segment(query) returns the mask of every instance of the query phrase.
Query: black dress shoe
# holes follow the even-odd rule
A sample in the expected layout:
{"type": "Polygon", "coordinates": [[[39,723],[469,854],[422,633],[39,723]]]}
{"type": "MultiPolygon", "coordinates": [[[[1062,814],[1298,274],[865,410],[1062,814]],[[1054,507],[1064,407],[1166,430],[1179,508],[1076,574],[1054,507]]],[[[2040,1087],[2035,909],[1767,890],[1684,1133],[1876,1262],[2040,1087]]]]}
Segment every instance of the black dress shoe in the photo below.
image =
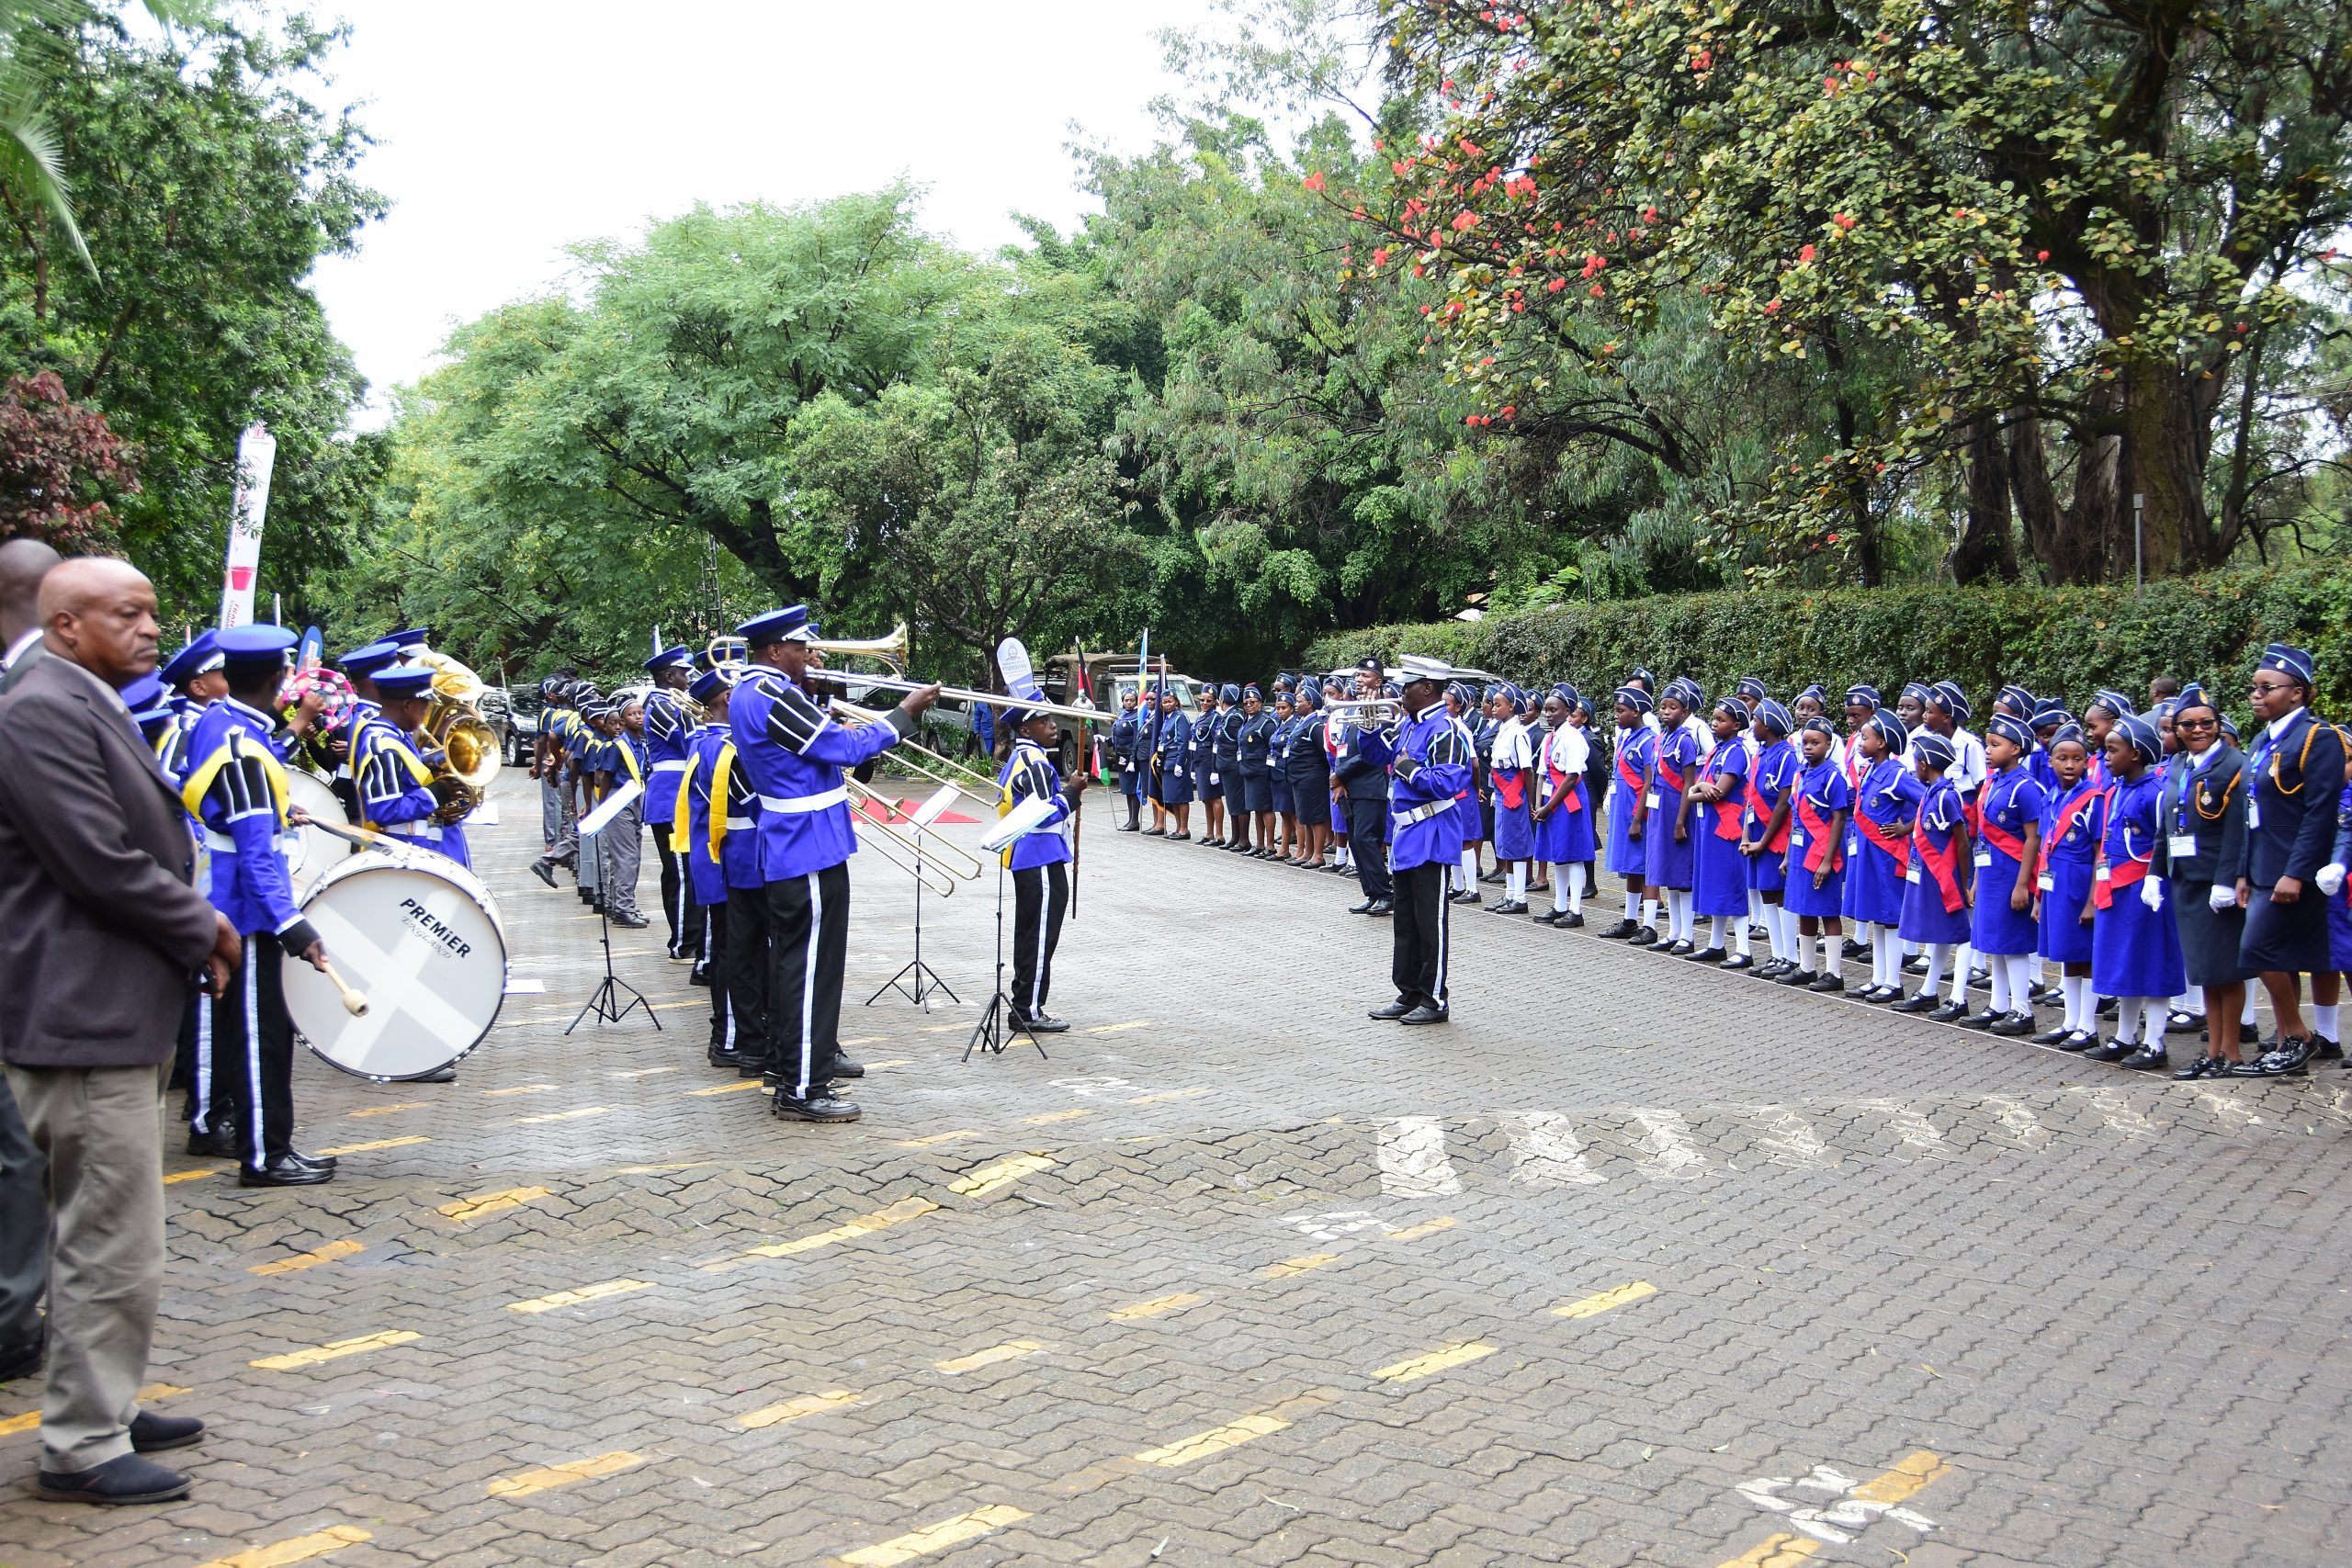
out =
{"type": "Polygon", "coordinates": [[[2260,1058],[2265,1077],[2308,1077],[2308,1066],[2316,1050],[2315,1043],[2308,1038],[2290,1037],[2282,1041],[2278,1048],[2260,1058]]]}
{"type": "Polygon", "coordinates": [[[1820,976],[1816,972],[1789,967],[1771,976],[1773,984],[1790,987],[1812,987],[1820,976]]]}
{"type": "Polygon", "coordinates": [[[1942,1023],[1958,1023],[1967,1016],[1966,1003],[1959,1001],[1949,1001],[1928,1013],[1928,1021],[1942,1023]]]}
{"type": "Polygon", "coordinates": [[[1563,915],[1554,923],[1556,929],[1582,929],[1586,923],[1584,916],[1579,912],[1572,911],[1563,915]]]}
{"type": "Polygon", "coordinates": [[[2117,998],[2100,998],[2096,1016],[2103,1020],[2111,1020],[2117,1017],[2117,998]]]}
{"type": "Polygon", "coordinates": [[[2110,1064],[2120,1063],[2141,1048],[2136,1043],[2117,1041],[2110,1039],[2081,1053],[2085,1060],[2110,1064]]]}
{"type": "Polygon", "coordinates": [[[332,1156],[317,1156],[296,1151],[289,1151],[286,1157],[297,1164],[311,1168],[334,1172],[337,1168],[337,1159],[332,1156]]]}
{"type": "Polygon", "coordinates": [[[2029,989],[2028,999],[2034,1004],[2050,1004],[2063,1001],[2063,992],[2057,987],[2037,984],[2029,989]]]}
{"type": "Polygon", "coordinates": [[[2184,1033],[2201,1028],[2202,1021],[2195,1014],[2179,1010],[2172,1010],[2168,1014],[2162,1032],[2165,1035],[2184,1033]]]}
{"type": "Polygon", "coordinates": [[[715,1045],[707,1048],[707,1060],[711,1066],[723,1069],[733,1069],[741,1066],[745,1059],[741,1051],[729,1047],[715,1045]]]}
{"type": "Polygon", "coordinates": [[[1608,940],[1623,940],[1632,936],[1640,929],[1638,921],[1628,919],[1622,919],[1596,933],[1599,937],[1608,940]]]}
{"type": "Polygon", "coordinates": [[[1483,896],[1474,889],[1454,895],[1453,900],[1455,904],[1464,906],[1483,906],[1483,896]]]}
{"type": "Polygon", "coordinates": [[[1753,956],[1747,954],[1734,954],[1721,960],[1717,966],[1721,969],[1730,971],[1740,971],[1751,969],[1754,965],[1753,956]]]}
{"type": "Polygon", "coordinates": [[[712,984],[707,966],[697,964],[690,971],[689,984],[697,987],[707,987],[712,984]]]}
{"type": "Polygon", "coordinates": [[[1171,832],[1166,835],[1169,841],[1191,841],[1192,836],[1188,830],[1182,832],[1171,832]]]}
{"type": "Polygon", "coordinates": [[[1653,950],[1677,957],[1689,957],[1694,951],[1694,944],[1688,939],[1678,939],[1669,945],[1653,950]]]}
{"type": "Polygon", "coordinates": [[[542,859],[532,863],[529,870],[552,889],[557,886],[553,866],[542,859]]]}
{"type": "Polygon", "coordinates": [[[1139,829],[1141,836],[1165,836],[1167,830],[1162,828],[1156,827],[1148,829],[1139,829]]]}
{"type": "Polygon", "coordinates": [[[417,1083],[447,1083],[456,1081],[457,1076],[455,1066],[451,1064],[402,1081],[417,1083]]]}
{"type": "Polygon", "coordinates": [[[1487,908],[1487,912],[1500,915],[1522,914],[1527,912],[1528,907],[1524,900],[1513,900],[1507,898],[1487,908]]]}
{"type": "Polygon", "coordinates": [[[613,925],[625,929],[642,929],[650,922],[641,914],[630,913],[620,913],[608,916],[613,925]]]}
{"type": "Polygon", "coordinates": [[[739,1051],[737,1071],[740,1077],[748,1078],[757,1077],[766,1080],[766,1091],[772,1092],[775,1085],[775,1075],[770,1072],[767,1061],[763,1057],[739,1051]]]}
{"type": "Polygon", "coordinates": [[[1962,1027],[1973,1030],[1990,1031],[1996,1024],[2005,1021],[2005,1014],[1988,1009],[1983,1012],[1967,1016],[1956,1021],[1962,1027]]]}
{"type": "Polygon", "coordinates": [[[2030,1012],[2016,1011],[2006,1015],[1990,1026],[1989,1032],[1996,1036],[2015,1038],[2028,1036],[2033,1032],[2035,1021],[2030,1012]]]}
{"type": "Polygon", "coordinates": [[[1424,1025],[1446,1023],[1451,1016],[1447,1010],[1422,1004],[1412,1009],[1396,1021],[1402,1025],[1424,1025]]]}
{"type": "Polygon", "coordinates": [[[205,1430],[204,1421],[194,1417],[164,1416],[142,1410],[130,1423],[129,1432],[135,1451],[141,1453],[161,1451],[190,1446],[202,1440],[205,1430]]]}
{"type": "Polygon", "coordinates": [[[1353,914],[1370,914],[1376,900],[1367,897],[1358,903],[1350,907],[1347,912],[1353,914]]]}
{"type": "Polygon", "coordinates": [[[1848,939],[1843,942],[1841,948],[1841,955],[1847,959],[1858,959],[1869,956],[1871,950],[1868,943],[1853,939],[1848,939]]]}
{"type": "Polygon", "coordinates": [[[1807,988],[1812,992],[1826,994],[1842,994],[1847,987],[1842,976],[1824,974],[1810,983],[1807,988]]]}
{"type": "Polygon", "coordinates": [[[37,1338],[29,1342],[0,1344],[0,1382],[32,1375],[40,1370],[44,1357],[44,1341],[37,1338]]]}
{"type": "Polygon", "coordinates": [[[1928,962],[1924,955],[1913,954],[1904,960],[1901,965],[1902,973],[1914,976],[1923,976],[1927,973],[1928,962]]]}
{"type": "Polygon", "coordinates": [[[1042,1012],[1021,1021],[1021,1027],[1033,1033],[1056,1034],[1069,1032],[1070,1026],[1067,1021],[1048,1014],[1042,1012]]]}
{"type": "Polygon", "coordinates": [[[188,1477],[134,1454],[123,1455],[86,1471],[61,1474],[43,1471],[37,1473],[36,1493],[48,1500],[82,1502],[104,1506],[158,1503],[187,1496],[192,1484],[188,1477]]]}
{"type": "Polygon", "coordinates": [[[2063,1024],[2030,1036],[2029,1043],[2045,1046],[2056,1044],[2064,1040],[2070,1032],[2063,1024]]]}
{"type": "Polygon", "coordinates": [[[1658,942],[1658,934],[1654,927],[1641,926],[1627,939],[1629,945],[1636,947],[1651,947],[1658,942]]]}
{"type": "Polygon", "coordinates": [[[2120,1065],[2128,1069],[2141,1071],[2159,1071],[2168,1068],[2170,1065],[2166,1051],[2159,1037],[2158,1041],[2143,1044],[2121,1059],[2120,1065]]]}
{"type": "Polygon", "coordinates": [[[1969,973],[1967,984],[1971,987],[1988,986],[1991,977],[1989,969],[1974,966],[1969,973]]]}
{"type": "Polygon", "coordinates": [[[186,1152],[191,1156],[228,1158],[239,1157],[243,1152],[235,1130],[230,1127],[216,1127],[202,1134],[191,1128],[186,1145],[186,1152]]]}
{"type": "Polygon", "coordinates": [[[1392,916],[1394,909],[1393,898],[1384,897],[1374,901],[1366,912],[1369,916],[1376,918],[1392,916]]]}
{"type": "Polygon", "coordinates": [[[1392,1021],[1400,1019],[1412,1010],[1416,1004],[1405,999],[1400,998],[1380,1008],[1368,1010],[1367,1017],[1379,1021],[1392,1021]]]}
{"type": "Polygon", "coordinates": [[[1721,964],[1727,958],[1726,950],[1719,947],[1711,947],[1691,952],[1682,956],[1688,961],[1705,964],[1721,964]]]}
{"type": "Polygon", "coordinates": [[[2345,1060],[2343,1046],[2339,1042],[2314,1035],[2314,1049],[2312,1055],[2313,1060],[2345,1060]]]}
{"type": "Polygon", "coordinates": [[[1933,992],[1921,991],[1905,998],[1892,1004],[1890,1010],[1908,1014],[1925,1013],[1939,1005],[1933,992]]]}
{"type": "Polygon", "coordinates": [[[1498,869],[1493,872],[1482,874],[1478,879],[1482,884],[1501,885],[1508,881],[1507,874],[1498,869]]]}
{"type": "Polygon", "coordinates": [[[1548,925],[1555,924],[1566,917],[1566,910],[1549,909],[1531,916],[1531,923],[1548,925]]]}
{"type": "Polygon", "coordinates": [[[1121,825],[1114,828],[1114,831],[1122,832],[1136,832],[1140,831],[1139,827],[1136,825],[1121,825]]]}
{"type": "Polygon", "coordinates": [[[843,1078],[861,1079],[866,1075],[863,1065],[837,1055],[833,1076],[843,1078]]]}
{"type": "Polygon", "coordinates": [[[781,1119],[822,1122],[846,1122],[857,1121],[863,1115],[859,1107],[832,1094],[830,1086],[825,1086],[804,1099],[796,1099],[778,1092],[773,1105],[773,1113],[781,1119]]]}
{"type": "Polygon", "coordinates": [[[2212,1057],[2201,1055],[2194,1061],[2174,1071],[2173,1077],[2176,1081],[2192,1081],[2208,1077],[2221,1077],[2224,1064],[2212,1057]]]}
{"type": "Polygon", "coordinates": [[[290,1187],[323,1184],[333,1179],[334,1172],[298,1163],[288,1156],[280,1156],[263,1167],[243,1167],[239,1175],[239,1185],[243,1187],[290,1187]]]}
{"type": "Polygon", "coordinates": [[[2099,1045],[2100,1040],[2094,1030],[2076,1029],[2066,1033],[2057,1044],[2057,1050],[2070,1054],[2081,1054],[2091,1050],[2099,1045]]]}

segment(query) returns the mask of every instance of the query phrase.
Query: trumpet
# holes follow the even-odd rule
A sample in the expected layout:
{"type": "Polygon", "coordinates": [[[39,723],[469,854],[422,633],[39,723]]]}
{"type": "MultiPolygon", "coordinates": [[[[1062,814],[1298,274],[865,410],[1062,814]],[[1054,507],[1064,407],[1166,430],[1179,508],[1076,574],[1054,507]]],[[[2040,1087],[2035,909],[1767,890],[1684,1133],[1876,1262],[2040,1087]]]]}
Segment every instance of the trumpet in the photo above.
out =
{"type": "Polygon", "coordinates": [[[879,818],[862,808],[851,812],[865,843],[899,869],[910,872],[937,896],[951,897],[958,880],[974,881],[980,875],[980,863],[962,847],[944,838],[902,827],[888,818],[899,804],[885,798],[854,777],[846,777],[843,784],[857,807],[877,803],[886,814],[879,818]]]}

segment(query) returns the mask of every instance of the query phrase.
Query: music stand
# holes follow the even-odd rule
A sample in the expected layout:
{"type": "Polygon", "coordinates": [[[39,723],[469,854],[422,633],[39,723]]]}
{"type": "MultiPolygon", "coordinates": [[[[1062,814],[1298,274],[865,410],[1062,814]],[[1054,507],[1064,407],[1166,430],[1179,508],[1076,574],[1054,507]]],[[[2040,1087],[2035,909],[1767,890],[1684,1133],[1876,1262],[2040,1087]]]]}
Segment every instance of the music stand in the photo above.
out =
{"type": "MultiPolygon", "coordinates": [[[[593,1013],[601,1023],[617,1023],[634,1009],[642,1008],[658,1032],[663,1028],[653,1007],[641,992],[618,979],[613,969],[608,920],[602,899],[598,908],[605,968],[604,977],[590,998],[564,1032],[567,1036],[593,1013]],[[624,1004],[620,999],[620,992],[627,992],[630,999],[624,1004]]],[[[643,794],[642,784],[631,780],[616,790],[614,794],[578,824],[579,840],[584,845],[589,835],[600,832],[617,813],[643,794]]]]}
{"type": "MultiPolygon", "coordinates": [[[[913,955],[909,963],[864,1003],[870,1007],[880,996],[894,989],[910,998],[922,1010],[928,1012],[927,990],[944,991],[951,1000],[960,1006],[960,998],[922,957],[923,880],[922,862],[910,859],[910,869],[915,888],[913,955]],[[913,983],[911,991],[902,983],[911,975],[913,983]]],[[[943,814],[958,792],[956,785],[944,786],[905,820],[918,839],[943,814]]]]}
{"type": "MultiPolygon", "coordinates": [[[[1000,853],[997,883],[995,987],[960,1059],[967,1062],[976,1048],[1001,1055],[1015,1037],[1026,1036],[1044,1059],[1050,1059],[1035,1032],[1015,1020],[1004,986],[1005,961],[1003,944],[1005,869],[1008,857],[1000,853]]],[[[982,842],[983,850],[999,852],[1036,826],[1056,808],[1057,797],[1050,796],[1031,796],[1001,818],[982,842]]]]}

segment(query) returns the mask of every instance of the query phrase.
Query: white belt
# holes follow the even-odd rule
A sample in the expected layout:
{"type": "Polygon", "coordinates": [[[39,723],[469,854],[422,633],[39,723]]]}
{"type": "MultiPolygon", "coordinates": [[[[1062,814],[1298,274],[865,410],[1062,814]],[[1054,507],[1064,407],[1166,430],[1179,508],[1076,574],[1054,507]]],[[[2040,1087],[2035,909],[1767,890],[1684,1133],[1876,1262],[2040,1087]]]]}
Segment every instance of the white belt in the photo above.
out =
{"type": "Polygon", "coordinates": [[[1454,797],[1450,798],[1425,804],[1403,813],[1392,814],[1396,826],[1407,827],[1426,820],[1453,808],[1458,803],[1454,797]]]}
{"type": "Polygon", "coordinates": [[[388,835],[420,840],[438,840],[442,834],[438,825],[420,820],[388,825],[378,830],[388,835]]]}
{"type": "MultiPolygon", "coordinates": [[[[237,841],[231,836],[205,826],[202,830],[202,838],[206,847],[214,851],[233,853],[238,850],[237,841]]],[[[296,836],[291,832],[273,836],[273,847],[282,859],[289,854],[296,836]]]]}
{"type": "Polygon", "coordinates": [[[687,760],[683,759],[659,761],[653,764],[650,771],[656,774],[667,773],[683,772],[688,765],[687,760]]]}
{"type": "Polygon", "coordinates": [[[756,828],[759,820],[754,818],[730,816],[725,818],[725,827],[730,830],[749,830],[756,828]]]}
{"type": "Polygon", "coordinates": [[[759,797],[763,809],[787,815],[815,812],[837,805],[846,805],[848,794],[845,784],[817,795],[790,797],[779,797],[763,794],[759,797]]]}

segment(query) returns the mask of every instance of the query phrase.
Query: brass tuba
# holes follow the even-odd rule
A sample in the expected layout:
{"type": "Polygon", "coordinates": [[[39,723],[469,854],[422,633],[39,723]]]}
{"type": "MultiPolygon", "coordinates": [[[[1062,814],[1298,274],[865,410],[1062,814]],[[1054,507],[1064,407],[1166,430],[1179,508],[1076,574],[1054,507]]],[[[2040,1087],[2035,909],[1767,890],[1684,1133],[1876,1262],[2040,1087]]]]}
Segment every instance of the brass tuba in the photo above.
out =
{"type": "Polygon", "coordinates": [[[427,710],[419,730],[429,745],[423,757],[435,772],[430,787],[440,806],[435,820],[446,824],[458,821],[479,806],[503,762],[502,749],[496,733],[482,717],[477,703],[486,687],[479,676],[461,661],[428,648],[420,648],[414,660],[435,670],[427,710]]]}
{"type": "Polygon", "coordinates": [[[888,665],[894,674],[904,676],[909,649],[909,629],[902,620],[891,633],[882,637],[860,640],[813,640],[808,646],[831,657],[862,657],[875,659],[888,665]]]}

